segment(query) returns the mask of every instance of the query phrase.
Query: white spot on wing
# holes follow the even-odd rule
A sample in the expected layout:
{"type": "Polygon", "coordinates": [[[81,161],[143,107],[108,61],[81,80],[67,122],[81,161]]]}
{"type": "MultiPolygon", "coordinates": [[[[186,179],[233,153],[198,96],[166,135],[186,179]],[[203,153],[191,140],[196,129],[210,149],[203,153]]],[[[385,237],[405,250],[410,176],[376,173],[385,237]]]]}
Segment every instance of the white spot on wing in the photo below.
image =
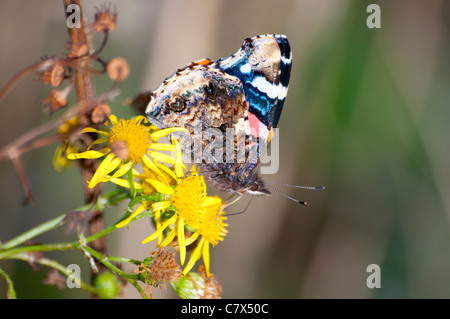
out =
{"type": "Polygon", "coordinates": [[[287,94],[288,88],[284,86],[282,86],[280,87],[280,91],[278,97],[281,100],[285,98],[287,94]]]}
{"type": "Polygon", "coordinates": [[[284,64],[289,65],[291,64],[291,58],[287,58],[283,56],[281,56],[281,60],[284,64]]]}
{"type": "Polygon", "coordinates": [[[251,65],[248,63],[245,64],[240,67],[240,69],[241,73],[245,73],[246,74],[251,72],[251,65]]]}
{"type": "Polygon", "coordinates": [[[251,84],[260,91],[268,95],[270,98],[275,99],[278,97],[278,91],[277,86],[269,82],[263,77],[259,76],[254,79],[251,84]]]}

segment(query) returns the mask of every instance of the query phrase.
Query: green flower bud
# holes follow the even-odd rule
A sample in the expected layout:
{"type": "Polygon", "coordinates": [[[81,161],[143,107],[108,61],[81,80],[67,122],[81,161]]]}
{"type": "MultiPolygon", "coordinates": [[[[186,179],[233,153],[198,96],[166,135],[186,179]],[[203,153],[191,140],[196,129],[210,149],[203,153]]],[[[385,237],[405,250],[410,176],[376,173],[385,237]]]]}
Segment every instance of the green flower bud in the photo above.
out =
{"type": "Polygon", "coordinates": [[[98,293],[101,298],[106,299],[112,299],[117,298],[121,291],[122,285],[120,281],[117,276],[110,272],[105,272],[96,276],[94,280],[94,286],[98,289],[98,293]]]}
{"type": "Polygon", "coordinates": [[[183,299],[200,299],[204,295],[205,281],[203,277],[198,273],[194,272],[190,272],[185,276],[181,278],[177,281],[170,281],[176,293],[183,299]]]}

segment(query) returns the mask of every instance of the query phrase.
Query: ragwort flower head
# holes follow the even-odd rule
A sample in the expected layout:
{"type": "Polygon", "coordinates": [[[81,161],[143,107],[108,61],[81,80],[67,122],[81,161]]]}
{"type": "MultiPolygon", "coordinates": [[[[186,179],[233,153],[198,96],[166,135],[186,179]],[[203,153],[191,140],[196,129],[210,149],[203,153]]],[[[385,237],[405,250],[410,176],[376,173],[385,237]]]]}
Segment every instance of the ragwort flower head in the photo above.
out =
{"type": "MultiPolygon", "coordinates": [[[[144,116],[138,116],[130,120],[118,120],[115,115],[110,115],[109,119],[111,126],[109,130],[99,130],[89,127],[82,130],[82,133],[96,133],[103,137],[95,140],[86,152],[68,154],[68,158],[72,160],[84,158],[85,159],[98,159],[105,156],[88,185],[91,188],[95,187],[98,183],[110,181],[124,187],[130,187],[128,181],[120,178],[128,172],[134,165],[142,163],[153,168],[155,165],[151,159],[174,164],[176,164],[174,158],[167,155],[150,149],[169,151],[173,151],[176,147],[172,145],[156,143],[158,139],[176,131],[185,130],[180,128],[171,128],[159,130],[153,126],[147,125],[148,121],[144,116]],[[107,144],[106,147],[100,150],[91,150],[91,146],[99,144],[107,144]],[[113,172],[114,171],[113,175],[108,175],[113,172]]],[[[142,184],[135,184],[135,188],[142,188],[142,184]]],[[[182,170],[181,165],[179,165],[178,171],[182,170]]]]}
{"type": "Polygon", "coordinates": [[[198,174],[194,165],[192,175],[180,180],[176,186],[173,193],[169,195],[167,200],[154,203],[151,206],[155,214],[157,229],[152,235],[143,240],[143,244],[149,242],[158,238],[158,242],[162,248],[171,243],[176,236],[178,239],[178,245],[180,252],[180,258],[181,264],[184,264],[186,256],[186,247],[193,243],[201,236],[197,245],[190,257],[188,263],[182,273],[187,274],[197,261],[203,256],[206,272],[209,276],[209,244],[216,245],[227,234],[224,213],[222,209],[223,204],[221,199],[215,195],[215,197],[207,196],[205,183],[203,176],[198,174]],[[162,222],[160,218],[162,211],[175,208],[175,214],[162,222]],[[185,238],[185,225],[195,231],[189,238],[185,238]],[[163,231],[167,229],[171,231],[161,243],[163,231]]]}

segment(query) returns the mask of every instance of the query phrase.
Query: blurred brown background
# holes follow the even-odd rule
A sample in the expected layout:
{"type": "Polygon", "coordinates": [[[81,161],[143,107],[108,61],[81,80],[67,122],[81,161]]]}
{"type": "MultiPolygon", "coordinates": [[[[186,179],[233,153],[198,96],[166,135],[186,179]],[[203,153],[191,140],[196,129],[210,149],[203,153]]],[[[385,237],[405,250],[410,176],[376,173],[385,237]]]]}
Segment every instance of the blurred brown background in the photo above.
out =
{"type": "MultiPolygon", "coordinates": [[[[325,191],[308,191],[283,188],[290,196],[310,202],[305,208],[275,193],[271,198],[255,198],[246,213],[229,218],[228,236],[212,250],[212,271],[223,286],[225,298],[446,298],[450,296],[450,169],[450,115],[449,4],[446,0],[414,1],[307,0],[291,1],[249,0],[110,1],[118,12],[118,23],[102,56],[106,59],[121,55],[130,63],[131,75],[123,84],[120,94],[111,105],[115,114],[124,117],[132,113],[120,103],[142,90],[154,89],[178,68],[204,57],[215,59],[237,52],[244,38],[267,33],[282,33],[288,35],[293,51],[293,67],[288,95],[280,122],[280,169],[276,175],[264,176],[266,180],[289,184],[327,186],[325,191]],[[381,29],[366,28],[367,7],[372,2],[381,6],[381,29]],[[368,264],[378,264],[381,268],[381,289],[369,289],[366,285],[368,264]]],[[[23,160],[35,194],[36,203],[24,207],[22,189],[10,162],[0,162],[0,240],[5,241],[33,226],[82,204],[80,177],[75,166],[57,174],[51,163],[55,145],[24,155],[23,160]]],[[[64,45],[68,39],[62,0],[30,1],[2,0],[0,4],[0,87],[22,68],[35,62],[42,56],[65,52],[64,45]]],[[[50,120],[39,103],[51,89],[29,76],[18,84],[0,103],[0,148],[33,127],[50,120]]],[[[88,298],[88,294],[76,289],[60,290],[40,284],[49,269],[32,270],[23,262],[2,262],[0,267],[13,277],[19,298],[88,298]]],[[[147,220],[140,219],[128,229],[122,229],[107,238],[110,255],[144,259],[154,247],[140,244],[153,230],[147,220]]],[[[79,252],[47,253],[65,264],[78,263],[87,271],[88,264],[79,252]]],[[[60,229],[37,238],[43,242],[74,240],[75,236],[60,229]]],[[[84,16],[91,22],[95,9],[103,1],[84,1],[84,16]]],[[[112,223],[123,214],[123,207],[106,211],[106,223],[112,223]]],[[[96,77],[96,90],[101,93],[112,84],[106,77],[96,77]]],[[[155,297],[176,297],[170,289],[154,289],[155,297]]],[[[127,287],[123,298],[139,297],[133,287],[127,287]]],[[[248,202],[246,198],[227,211],[238,212],[248,202]]],[[[5,282],[0,278],[0,292],[4,298],[5,282]]]]}

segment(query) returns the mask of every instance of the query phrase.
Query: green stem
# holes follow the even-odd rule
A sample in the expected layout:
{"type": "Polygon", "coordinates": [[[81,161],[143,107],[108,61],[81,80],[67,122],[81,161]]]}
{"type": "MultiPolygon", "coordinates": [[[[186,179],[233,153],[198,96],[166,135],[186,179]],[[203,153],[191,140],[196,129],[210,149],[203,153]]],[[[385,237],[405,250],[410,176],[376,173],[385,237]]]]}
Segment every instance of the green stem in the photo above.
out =
{"type": "MultiPolygon", "coordinates": [[[[15,259],[22,260],[27,262],[31,262],[36,263],[56,269],[67,277],[68,277],[73,274],[67,271],[67,267],[57,262],[57,261],[42,257],[43,258],[36,259],[26,254],[19,254],[11,257],[11,259],[15,259]]],[[[91,294],[98,294],[98,292],[96,288],[87,284],[80,279],[80,284],[81,288],[85,290],[91,294]]]]}
{"type": "MultiPolygon", "coordinates": [[[[57,228],[65,223],[64,219],[67,214],[63,214],[41,224],[19,235],[0,245],[0,250],[8,250],[17,246],[33,238],[50,230],[57,228]]],[[[94,204],[93,210],[103,210],[108,207],[112,206],[125,199],[129,198],[129,194],[119,190],[115,190],[110,192],[104,196],[100,197],[95,205],[94,204]]],[[[101,237],[114,230],[114,225],[87,238],[87,242],[90,242],[101,237]]],[[[92,209],[92,205],[84,205],[74,210],[75,211],[86,211],[92,209]]]]}
{"type": "Polygon", "coordinates": [[[108,268],[114,273],[115,273],[126,279],[131,279],[136,280],[134,279],[139,279],[139,276],[136,274],[132,274],[124,272],[113,264],[111,262],[108,257],[102,254],[87,246],[83,246],[82,249],[87,252],[98,260],[108,268]]]}
{"type": "Polygon", "coordinates": [[[110,233],[116,229],[115,224],[113,224],[99,232],[88,237],[86,237],[86,243],[92,242],[93,241],[110,233]]]}
{"type": "Polygon", "coordinates": [[[34,252],[39,251],[43,252],[48,251],[52,251],[69,250],[78,249],[79,242],[73,242],[71,243],[48,244],[40,245],[25,246],[2,251],[0,251],[0,260],[3,259],[11,258],[11,256],[29,252],[34,252]]]}
{"type": "Polygon", "coordinates": [[[39,225],[2,244],[0,247],[1,250],[5,250],[13,248],[39,235],[57,227],[65,223],[64,222],[65,214],[64,214],[57,217],[39,225]]]}
{"type": "MultiPolygon", "coordinates": [[[[5,259],[11,256],[28,252],[42,251],[43,252],[47,251],[70,250],[80,249],[81,245],[78,241],[74,241],[76,242],[72,242],[53,244],[47,244],[26,246],[0,251],[0,260],[5,259]]],[[[112,225],[97,233],[86,238],[86,243],[92,242],[96,239],[104,236],[108,234],[116,229],[115,225],[112,225]]]]}
{"type": "Polygon", "coordinates": [[[5,272],[0,268],[0,274],[3,275],[6,281],[7,285],[7,298],[10,299],[16,299],[16,291],[15,293],[13,282],[7,273],[5,272]]]}
{"type": "Polygon", "coordinates": [[[108,259],[114,262],[126,263],[130,263],[135,265],[139,265],[143,262],[136,260],[122,257],[108,256],[108,259]]]}
{"type": "MultiPolygon", "coordinates": [[[[85,238],[83,242],[78,241],[49,244],[34,245],[17,247],[27,241],[39,235],[56,228],[64,224],[66,214],[54,218],[35,227],[11,239],[0,246],[0,260],[5,259],[16,259],[41,264],[56,269],[68,277],[71,275],[64,266],[53,260],[44,257],[37,259],[32,258],[29,252],[39,252],[69,250],[80,250],[93,256],[114,273],[122,277],[128,281],[139,291],[143,298],[148,298],[138,283],[141,277],[137,274],[125,273],[111,262],[126,262],[138,265],[142,262],[135,260],[126,258],[109,256],[104,255],[86,245],[91,242],[110,233],[116,229],[116,223],[110,226],[97,233],[85,238]]],[[[88,204],[81,207],[76,211],[99,210],[112,206],[125,199],[130,198],[130,194],[122,191],[112,191],[99,199],[94,207],[88,204]]],[[[16,295],[13,287],[13,283],[10,278],[4,271],[0,269],[0,274],[4,276],[8,285],[8,297],[15,298],[16,295]]],[[[96,288],[80,281],[80,284],[83,289],[92,294],[99,294],[96,288]]],[[[148,215],[148,213],[136,217],[132,220],[137,220],[148,215]]],[[[125,219],[124,215],[121,220],[125,219]]]]}

